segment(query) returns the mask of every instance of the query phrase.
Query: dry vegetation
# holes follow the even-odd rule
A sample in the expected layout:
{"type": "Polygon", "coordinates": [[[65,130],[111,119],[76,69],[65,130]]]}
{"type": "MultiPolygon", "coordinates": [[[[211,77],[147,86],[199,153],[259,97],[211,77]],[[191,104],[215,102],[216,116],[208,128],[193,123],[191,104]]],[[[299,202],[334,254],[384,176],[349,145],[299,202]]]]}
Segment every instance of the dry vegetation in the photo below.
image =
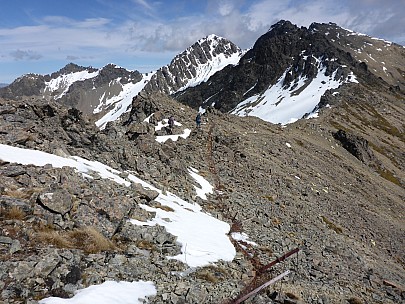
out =
{"type": "Polygon", "coordinates": [[[327,226],[330,229],[334,230],[336,233],[341,234],[343,233],[343,229],[335,224],[330,220],[324,216],[321,216],[321,217],[323,221],[327,226]]]}
{"type": "Polygon", "coordinates": [[[227,274],[226,270],[222,268],[213,266],[208,266],[200,269],[196,272],[195,276],[198,278],[214,284],[218,283],[226,278],[227,274]]]}
{"type": "Polygon", "coordinates": [[[155,250],[155,245],[152,243],[146,240],[140,240],[136,242],[136,246],[141,249],[144,249],[152,251],[155,250]]]}
{"type": "Polygon", "coordinates": [[[92,227],[85,227],[74,229],[70,231],[61,231],[53,229],[53,227],[46,226],[39,229],[33,237],[39,241],[47,243],[55,246],[59,248],[75,248],[80,249],[87,253],[95,253],[103,251],[108,251],[116,249],[116,247],[113,242],[100,233],[96,228],[92,227]]]}
{"type": "Polygon", "coordinates": [[[23,199],[27,200],[31,198],[31,197],[34,193],[38,193],[42,191],[42,189],[38,188],[20,188],[16,189],[5,189],[3,193],[1,194],[3,195],[14,198],[19,199],[23,199]]]}
{"type": "Polygon", "coordinates": [[[4,219],[5,220],[22,220],[26,217],[26,213],[19,207],[17,206],[13,206],[9,209],[3,208],[0,208],[0,218],[4,219]]]}

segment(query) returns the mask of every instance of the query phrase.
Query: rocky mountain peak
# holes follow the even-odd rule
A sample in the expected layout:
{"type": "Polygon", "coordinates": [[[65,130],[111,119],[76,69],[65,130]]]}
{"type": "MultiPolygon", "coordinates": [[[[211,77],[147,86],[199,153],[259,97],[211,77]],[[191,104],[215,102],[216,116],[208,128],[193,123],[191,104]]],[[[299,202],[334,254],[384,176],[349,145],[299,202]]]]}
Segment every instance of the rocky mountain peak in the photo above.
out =
{"type": "Polygon", "coordinates": [[[45,87],[44,82],[47,77],[37,74],[31,73],[22,76],[18,78],[9,85],[5,87],[0,88],[0,97],[12,99],[19,98],[22,96],[36,96],[40,94],[41,90],[45,87]]]}
{"type": "Polygon", "coordinates": [[[68,63],[68,64],[58,71],[50,75],[51,78],[56,78],[61,75],[64,75],[78,72],[85,71],[94,72],[98,70],[92,67],[88,67],[80,66],[74,63],[68,63]]]}
{"type": "Polygon", "coordinates": [[[298,27],[287,20],[280,20],[269,28],[268,32],[272,32],[273,35],[282,34],[286,34],[286,33],[294,31],[298,29],[298,27]]]}
{"type": "Polygon", "coordinates": [[[214,34],[211,34],[199,40],[194,44],[188,48],[187,48],[185,52],[177,56],[182,56],[182,54],[189,52],[194,53],[201,63],[205,63],[218,55],[223,54],[227,58],[235,53],[240,52],[240,48],[230,41],[229,40],[214,34]],[[199,53],[202,49],[203,53],[199,53]]]}
{"type": "Polygon", "coordinates": [[[345,83],[358,81],[378,85],[383,85],[381,79],[391,85],[391,90],[398,90],[405,85],[402,74],[405,69],[403,58],[404,54],[404,49],[391,44],[343,29],[332,23],[326,24],[313,23],[309,28],[295,26],[291,22],[283,20],[271,27],[269,31],[257,39],[256,43],[240,60],[238,66],[231,66],[212,76],[209,83],[202,83],[176,95],[177,100],[197,108],[213,105],[219,110],[240,115],[257,115],[274,123],[287,123],[288,120],[279,119],[285,112],[283,104],[300,102],[300,107],[306,108],[303,112],[295,114],[297,119],[306,116],[329,103],[320,103],[322,95],[332,89],[336,90],[345,83]],[[273,109],[260,110],[261,106],[269,107],[273,109]],[[307,93],[311,98],[305,97],[307,93]],[[307,103],[312,97],[313,101],[307,103]]]}
{"type": "Polygon", "coordinates": [[[233,65],[237,64],[242,53],[241,49],[229,40],[212,34],[199,40],[180,54],[176,55],[170,64],[159,69],[144,88],[145,92],[160,92],[168,94],[172,94],[197,85],[208,80],[214,74],[229,64],[233,65]]]}

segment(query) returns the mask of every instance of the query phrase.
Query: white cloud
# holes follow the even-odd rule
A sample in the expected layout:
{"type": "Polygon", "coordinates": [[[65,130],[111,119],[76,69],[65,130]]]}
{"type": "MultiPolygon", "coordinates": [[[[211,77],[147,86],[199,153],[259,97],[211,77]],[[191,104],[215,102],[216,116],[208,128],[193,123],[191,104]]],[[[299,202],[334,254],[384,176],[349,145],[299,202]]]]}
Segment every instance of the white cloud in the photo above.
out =
{"type": "Polygon", "coordinates": [[[233,11],[234,7],[232,2],[228,0],[221,0],[223,1],[219,1],[219,14],[222,16],[226,16],[230,14],[233,11]]]}
{"type": "MultiPolygon", "coordinates": [[[[65,58],[69,56],[88,58],[90,54],[95,51],[106,54],[113,53],[117,55],[126,52],[154,52],[171,51],[180,52],[202,37],[213,33],[229,39],[243,48],[251,47],[257,38],[268,30],[273,24],[281,19],[289,20],[299,26],[308,26],[313,22],[334,22],[343,27],[371,35],[374,33],[379,34],[380,38],[387,38],[389,31],[396,37],[403,35],[404,21],[400,14],[403,7],[399,5],[393,6],[396,10],[390,10],[389,6],[383,9],[379,6],[382,2],[375,0],[363,0],[355,4],[351,2],[336,5],[333,0],[314,0],[308,1],[264,0],[254,2],[246,8],[242,6],[243,1],[220,0],[207,2],[208,14],[201,14],[195,13],[170,19],[141,17],[114,22],[107,18],[88,18],[81,20],[76,20],[61,16],[46,16],[41,21],[41,25],[16,27],[11,29],[0,29],[0,42],[2,46],[2,56],[20,50],[27,51],[27,45],[30,51],[40,56],[53,58],[58,57],[65,58]],[[392,23],[396,24],[397,31],[392,23]]],[[[144,0],[133,0],[131,1],[149,11],[153,10],[152,4],[144,0]]],[[[394,0],[386,0],[393,5],[394,0]]]]}
{"type": "Polygon", "coordinates": [[[10,53],[11,57],[12,57],[16,60],[37,60],[41,59],[42,56],[39,54],[33,51],[29,50],[19,50],[19,49],[10,53]]]}
{"type": "Polygon", "coordinates": [[[144,0],[133,0],[134,3],[139,5],[148,10],[152,10],[152,7],[144,0]]]}

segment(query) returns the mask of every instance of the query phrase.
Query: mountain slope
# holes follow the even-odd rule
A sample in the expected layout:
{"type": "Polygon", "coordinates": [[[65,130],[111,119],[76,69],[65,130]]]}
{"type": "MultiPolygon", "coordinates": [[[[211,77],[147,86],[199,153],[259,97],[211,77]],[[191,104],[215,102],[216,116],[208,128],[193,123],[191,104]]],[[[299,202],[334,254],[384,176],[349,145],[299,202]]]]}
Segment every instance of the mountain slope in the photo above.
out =
{"type": "Polygon", "coordinates": [[[319,24],[315,23],[308,29],[325,35],[332,44],[343,51],[348,52],[359,62],[363,62],[369,71],[378,77],[380,77],[390,85],[399,89],[405,90],[405,84],[404,47],[391,42],[371,37],[338,27],[337,25],[332,23],[328,24],[319,24]]]}
{"type": "Polygon", "coordinates": [[[14,98],[18,96],[26,96],[41,97],[47,100],[54,99],[67,106],[76,108],[93,119],[98,127],[104,128],[107,122],[117,119],[128,110],[133,98],[142,90],[148,93],[155,92],[174,93],[196,85],[207,80],[214,74],[226,66],[237,64],[242,52],[235,44],[223,38],[214,35],[210,35],[198,41],[173,59],[171,63],[155,72],[142,74],[136,71],[130,71],[112,64],[107,65],[100,69],[89,67],[84,67],[71,63],[57,72],[45,76],[31,74],[20,77],[6,88],[0,89],[0,96],[4,98],[14,98]]]}
{"type": "MultiPolygon", "coordinates": [[[[399,287],[404,280],[404,180],[404,170],[396,170],[394,179],[376,173],[373,161],[391,171],[396,165],[392,154],[374,148],[355,136],[352,142],[371,158],[352,155],[334,135],[340,129],[345,129],[348,140],[354,129],[374,131],[373,143],[387,147],[395,143],[400,156],[404,148],[403,127],[381,139],[388,126],[400,125],[405,109],[400,100],[382,98],[360,88],[350,107],[327,107],[317,120],[301,120],[282,128],[254,117],[238,117],[209,108],[203,116],[202,128],[197,130],[193,119],[195,111],[162,94],[140,94],[133,101],[131,112],[125,113],[121,120],[109,123],[102,132],[76,110],[41,100],[1,101],[0,112],[4,123],[0,137],[0,144],[27,149],[35,149],[61,156],[73,162],[83,162],[88,171],[85,175],[68,167],[58,168],[27,165],[28,156],[8,162],[11,153],[1,154],[0,168],[2,211],[1,228],[5,237],[0,245],[0,276],[3,282],[1,295],[9,304],[50,297],[74,297],[74,291],[109,280],[133,282],[138,280],[151,281],[156,288],[156,295],[150,298],[150,303],[184,302],[189,303],[227,303],[281,273],[287,268],[292,270],[281,290],[270,286],[245,303],[316,302],[399,303],[404,298],[399,287]],[[212,256],[222,254],[223,240],[213,248],[203,246],[207,240],[216,240],[193,231],[198,250],[184,238],[176,237],[178,231],[187,232],[189,224],[199,227],[194,217],[178,218],[180,205],[186,214],[194,215],[198,210],[226,223],[227,231],[217,231],[216,236],[229,234],[229,240],[235,240],[232,233],[248,236],[249,240],[232,243],[236,251],[235,259],[230,260],[226,254],[214,265],[192,268],[194,256],[212,256]],[[214,187],[205,200],[197,195],[198,184],[190,173],[190,167],[214,187]],[[95,229],[107,240],[105,247],[93,247],[94,242],[89,236],[85,241],[71,244],[73,235],[82,240],[90,234],[88,227],[95,229]],[[299,248],[298,256],[290,257],[281,265],[275,265],[270,272],[259,273],[261,268],[294,248],[299,248]],[[177,119],[172,135],[167,135],[167,118],[171,114],[177,119]],[[385,124],[373,123],[373,117],[385,109],[385,124]],[[10,210],[23,210],[23,215],[15,218],[10,210]],[[354,118],[368,108],[363,120],[354,118]],[[175,205],[164,201],[180,198],[175,205]],[[188,136],[179,136],[187,129],[191,130],[188,136]],[[185,257],[179,261],[171,257],[185,257]]],[[[397,160],[403,167],[403,157],[397,160]]]]}
{"type": "Polygon", "coordinates": [[[380,41],[375,41],[373,47],[369,43],[372,39],[363,35],[356,35],[333,24],[312,24],[308,29],[303,27],[299,28],[287,21],[280,21],[256,41],[255,45],[242,57],[238,65],[224,70],[216,74],[207,82],[176,95],[176,99],[195,108],[212,106],[224,112],[232,111],[236,114],[258,116],[274,123],[287,123],[311,114],[321,106],[326,106],[321,101],[321,97],[328,89],[338,93],[338,88],[348,82],[357,81],[365,83],[379,83],[379,77],[387,79],[387,83],[392,86],[391,90],[395,90],[394,84],[398,89],[403,86],[405,66],[403,59],[405,52],[405,48],[380,41]],[[389,54],[387,68],[381,63],[378,69],[379,73],[374,73],[377,67],[378,60],[374,60],[368,69],[368,63],[359,61],[372,58],[369,53],[372,48],[379,54],[380,58],[389,54]],[[359,52],[359,45],[364,46],[364,52],[359,52]],[[289,113],[290,108],[293,112],[289,113]]]}
{"type": "Polygon", "coordinates": [[[242,54],[241,49],[228,40],[224,38],[214,35],[210,35],[201,39],[174,58],[169,65],[160,68],[145,87],[145,92],[161,92],[169,95],[197,85],[208,80],[214,74],[228,65],[233,65],[237,64],[242,54]]]}

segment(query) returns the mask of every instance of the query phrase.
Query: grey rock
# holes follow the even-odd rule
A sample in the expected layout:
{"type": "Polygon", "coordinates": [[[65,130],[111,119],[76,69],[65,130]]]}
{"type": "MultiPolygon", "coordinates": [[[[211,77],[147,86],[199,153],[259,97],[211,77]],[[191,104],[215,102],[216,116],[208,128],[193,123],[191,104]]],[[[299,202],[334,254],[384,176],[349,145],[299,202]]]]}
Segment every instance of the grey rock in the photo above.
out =
{"type": "Polygon", "coordinates": [[[11,245],[13,243],[13,239],[9,237],[4,236],[0,236],[0,243],[5,244],[11,245]]]}
{"type": "Polygon", "coordinates": [[[19,240],[13,240],[10,248],[10,254],[13,254],[22,250],[22,248],[19,240]]]}
{"type": "Polygon", "coordinates": [[[52,192],[41,193],[38,197],[38,203],[48,209],[52,212],[61,214],[62,216],[69,212],[73,205],[73,199],[70,193],[63,189],[57,189],[56,191],[52,192]]]}

